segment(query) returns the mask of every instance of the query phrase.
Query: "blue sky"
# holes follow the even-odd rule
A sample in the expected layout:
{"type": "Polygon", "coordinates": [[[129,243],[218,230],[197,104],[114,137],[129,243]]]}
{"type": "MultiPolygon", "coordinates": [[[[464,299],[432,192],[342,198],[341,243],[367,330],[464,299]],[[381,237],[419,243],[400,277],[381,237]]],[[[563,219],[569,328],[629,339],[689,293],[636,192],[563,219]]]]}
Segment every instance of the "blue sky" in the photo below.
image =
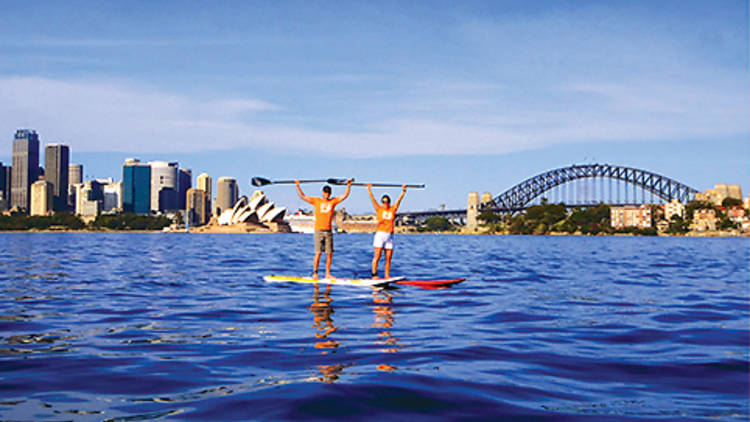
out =
{"type": "MultiPolygon", "coordinates": [[[[402,209],[464,206],[469,190],[498,194],[529,177],[552,168],[593,161],[637,167],[660,173],[702,190],[719,183],[740,183],[746,196],[750,191],[750,149],[748,141],[748,6],[746,1],[508,2],[220,2],[39,2],[2,2],[0,34],[0,131],[8,139],[0,160],[10,162],[12,132],[21,127],[36,128],[43,143],[64,142],[71,146],[72,161],[84,163],[86,175],[120,178],[123,158],[177,160],[195,173],[237,177],[244,193],[252,192],[247,180],[255,174],[271,178],[354,177],[362,181],[425,183],[428,189],[408,193],[402,209]]],[[[275,202],[295,208],[303,205],[290,187],[277,186],[264,189],[275,202]]],[[[365,192],[355,191],[345,205],[354,212],[370,209],[365,192]]]]}

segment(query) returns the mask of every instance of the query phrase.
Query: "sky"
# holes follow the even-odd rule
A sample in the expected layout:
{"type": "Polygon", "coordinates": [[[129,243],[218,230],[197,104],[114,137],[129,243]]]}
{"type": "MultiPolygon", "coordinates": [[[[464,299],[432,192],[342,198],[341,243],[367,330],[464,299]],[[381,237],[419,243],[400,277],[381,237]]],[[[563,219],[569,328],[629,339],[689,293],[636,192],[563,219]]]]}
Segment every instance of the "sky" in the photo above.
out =
{"type": "MultiPolygon", "coordinates": [[[[0,2],[0,140],[0,161],[10,162],[13,132],[20,128],[36,129],[43,144],[64,142],[71,147],[71,162],[83,163],[86,176],[121,178],[124,158],[176,161],[194,173],[237,178],[243,194],[251,194],[250,177],[261,176],[272,179],[351,177],[363,182],[427,184],[426,189],[408,191],[401,210],[465,207],[469,191],[501,193],[535,174],[577,163],[607,163],[650,170],[704,191],[717,183],[740,184],[746,197],[750,192],[748,1],[495,1],[452,2],[256,1],[0,2]]],[[[293,210],[304,205],[290,185],[263,188],[270,199],[293,210]]],[[[357,188],[342,206],[355,213],[370,212],[369,198],[357,188]]],[[[306,194],[318,193],[321,185],[305,185],[306,194]]],[[[398,194],[398,189],[375,192],[398,194]]]]}

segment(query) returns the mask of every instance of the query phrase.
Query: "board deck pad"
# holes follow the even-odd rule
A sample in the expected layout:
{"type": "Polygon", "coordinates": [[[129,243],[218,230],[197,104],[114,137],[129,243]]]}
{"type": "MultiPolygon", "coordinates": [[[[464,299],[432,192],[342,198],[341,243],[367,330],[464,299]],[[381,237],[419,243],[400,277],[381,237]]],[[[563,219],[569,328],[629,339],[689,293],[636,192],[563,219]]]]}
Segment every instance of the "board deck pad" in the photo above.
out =
{"type": "Polygon", "coordinates": [[[344,285],[368,287],[381,286],[406,279],[402,276],[396,277],[392,277],[385,279],[376,279],[368,278],[364,279],[342,278],[326,278],[314,279],[310,277],[291,276],[279,275],[272,275],[263,277],[266,282],[291,282],[311,284],[319,283],[321,284],[344,285]]]}

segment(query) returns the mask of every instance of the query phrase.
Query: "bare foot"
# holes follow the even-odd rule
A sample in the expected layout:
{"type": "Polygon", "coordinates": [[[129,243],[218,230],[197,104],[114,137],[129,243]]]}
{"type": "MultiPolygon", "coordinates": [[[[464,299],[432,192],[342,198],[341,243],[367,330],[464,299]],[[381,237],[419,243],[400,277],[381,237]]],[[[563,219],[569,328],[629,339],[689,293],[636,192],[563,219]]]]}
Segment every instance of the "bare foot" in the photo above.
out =
{"type": "Polygon", "coordinates": [[[317,272],[313,272],[312,276],[311,277],[312,279],[317,280],[319,279],[318,274],[317,272]]]}
{"type": "Polygon", "coordinates": [[[326,274],[326,279],[334,279],[337,277],[335,277],[330,274],[326,274]]]}

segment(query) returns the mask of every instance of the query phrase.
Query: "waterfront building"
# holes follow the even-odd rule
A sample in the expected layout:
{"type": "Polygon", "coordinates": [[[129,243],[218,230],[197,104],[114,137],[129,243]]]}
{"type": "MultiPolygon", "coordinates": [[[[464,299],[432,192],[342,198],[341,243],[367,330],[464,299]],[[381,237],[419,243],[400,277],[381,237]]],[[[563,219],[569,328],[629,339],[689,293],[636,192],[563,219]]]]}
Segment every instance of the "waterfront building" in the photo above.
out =
{"type": "Polygon", "coordinates": [[[11,185],[11,200],[10,207],[18,209],[22,211],[28,212],[30,208],[30,199],[31,185],[37,180],[40,173],[39,162],[39,139],[38,135],[35,131],[26,129],[20,129],[15,132],[13,143],[13,155],[11,185]]]}
{"type": "Polygon", "coordinates": [[[139,214],[149,214],[151,209],[151,166],[136,159],[127,159],[123,166],[122,206],[124,212],[139,214]]]}
{"type": "Polygon", "coordinates": [[[177,162],[154,161],[149,163],[151,167],[151,198],[150,207],[151,211],[158,212],[170,210],[176,210],[178,207],[178,171],[179,167],[177,162]],[[167,190],[163,193],[162,194],[162,190],[167,190]]]}
{"type": "Polygon", "coordinates": [[[74,188],[76,200],[75,213],[80,216],[85,217],[96,217],[101,211],[103,199],[96,198],[100,195],[98,191],[99,184],[88,181],[86,183],[76,184],[74,188]]]}
{"type": "Polygon", "coordinates": [[[69,164],[68,169],[68,203],[69,207],[75,208],[75,191],[74,186],[77,184],[83,183],[83,166],[80,164],[69,164]]]}
{"type": "Polygon", "coordinates": [[[642,229],[652,227],[652,216],[650,206],[645,204],[640,206],[630,206],[610,207],[610,219],[611,227],[615,229],[619,229],[627,227],[636,227],[642,229]]]}
{"type": "Polygon", "coordinates": [[[735,223],[741,223],[745,219],[746,213],[745,209],[741,206],[734,206],[727,209],[727,216],[729,220],[735,223]]]}
{"type": "Polygon", "coordinates": [[[54,208],[54,192],[53,185],[51,182],[44,180],[38,180],[32,184],[31,191],[30,216],[45,216],[51,214],[54,208]]]}
{"type": "Polygon", "coordinates": [[[749,196],[744,200],[743,205],[746,210],[750,210],[750,196],[749,196]]]}
{"type": "Polygon", "coordinates": [[[695,199],[713,203],[714,206],[721,206],[725,198],[733,198],[742,201],[742,194],[741,187],[737,185],[716,184],[713,189],[706,190],[703,194],[697,194],[695,199]]]}
{"type": "Polygon", "coordinates": [[[224,210],[232,209],[238,198],[239,189],[235,179],[228,177],[220,177],[217,181],[217,197],[216,204],[217,210],[216,215],[220,215],[224,210]]]}
{"type": "Polygon", "coordinates": [[[52,184],[53,194],[53,207],[54,211],[62,211],[66,210],[68,205],[69,163],[69,146],[61,144],[50,144],[45,147],[45,180],[52,184]]]}
{"type": "Polygon", "coordinates": [[[192,171],[189,169],[179,169],[178,192],[178,203],[177,207],[182,210],[186,208],[186,196],[187,192],[192,186],[192,171]]]}
{"type": "Polygon", "coordinates": [[[693,222],[690,227],[691,230],[700,231],[712,231],[716,230],[717,225],[717,221],[716,214],[714,209],[696,209],[693,213],[693,222]]]}
{"type": "Polygon", "coordinates": [[[200,189],[191,188],[187,190],[186,197],[186,212],[189,226],[198,226],[206,224],[209,218],[208,195],[204,190],[200,189]]]}
{"type": "Polygon", "coordinates": [[[103,186],[103,194],[102,211],[107,212],[112,212],[121,211],[123,208],[122,196],[123,188],[123,182],[113,182],[111,181],[103,186]]]}
{"type": "Polygon", "coordinates": [[[206,173],[202,173],[197,177],[196,181],[196,185],[197,189],[200,189],[207,193],[206,194],[208,203],[208,209],[212,216],[213,215],[212,200],[212,178],[206,173]]]}
{"type": "Polygon", "coordinates": [[[0,161],[0,212],[8,210],[10,206],[11,179],[11,175],[12,169],[10,166],[4,166],[0,161]]]}
{"type": "Polygon", "coordinates": [[[672,199],[670,202],[663,205],[664,211],[664,216],[667,221],[670,221],[673,215],[678,215],[679,217],[684,219],[684,215],[685,209],[684,205],[676,199],[672,199]]]}

